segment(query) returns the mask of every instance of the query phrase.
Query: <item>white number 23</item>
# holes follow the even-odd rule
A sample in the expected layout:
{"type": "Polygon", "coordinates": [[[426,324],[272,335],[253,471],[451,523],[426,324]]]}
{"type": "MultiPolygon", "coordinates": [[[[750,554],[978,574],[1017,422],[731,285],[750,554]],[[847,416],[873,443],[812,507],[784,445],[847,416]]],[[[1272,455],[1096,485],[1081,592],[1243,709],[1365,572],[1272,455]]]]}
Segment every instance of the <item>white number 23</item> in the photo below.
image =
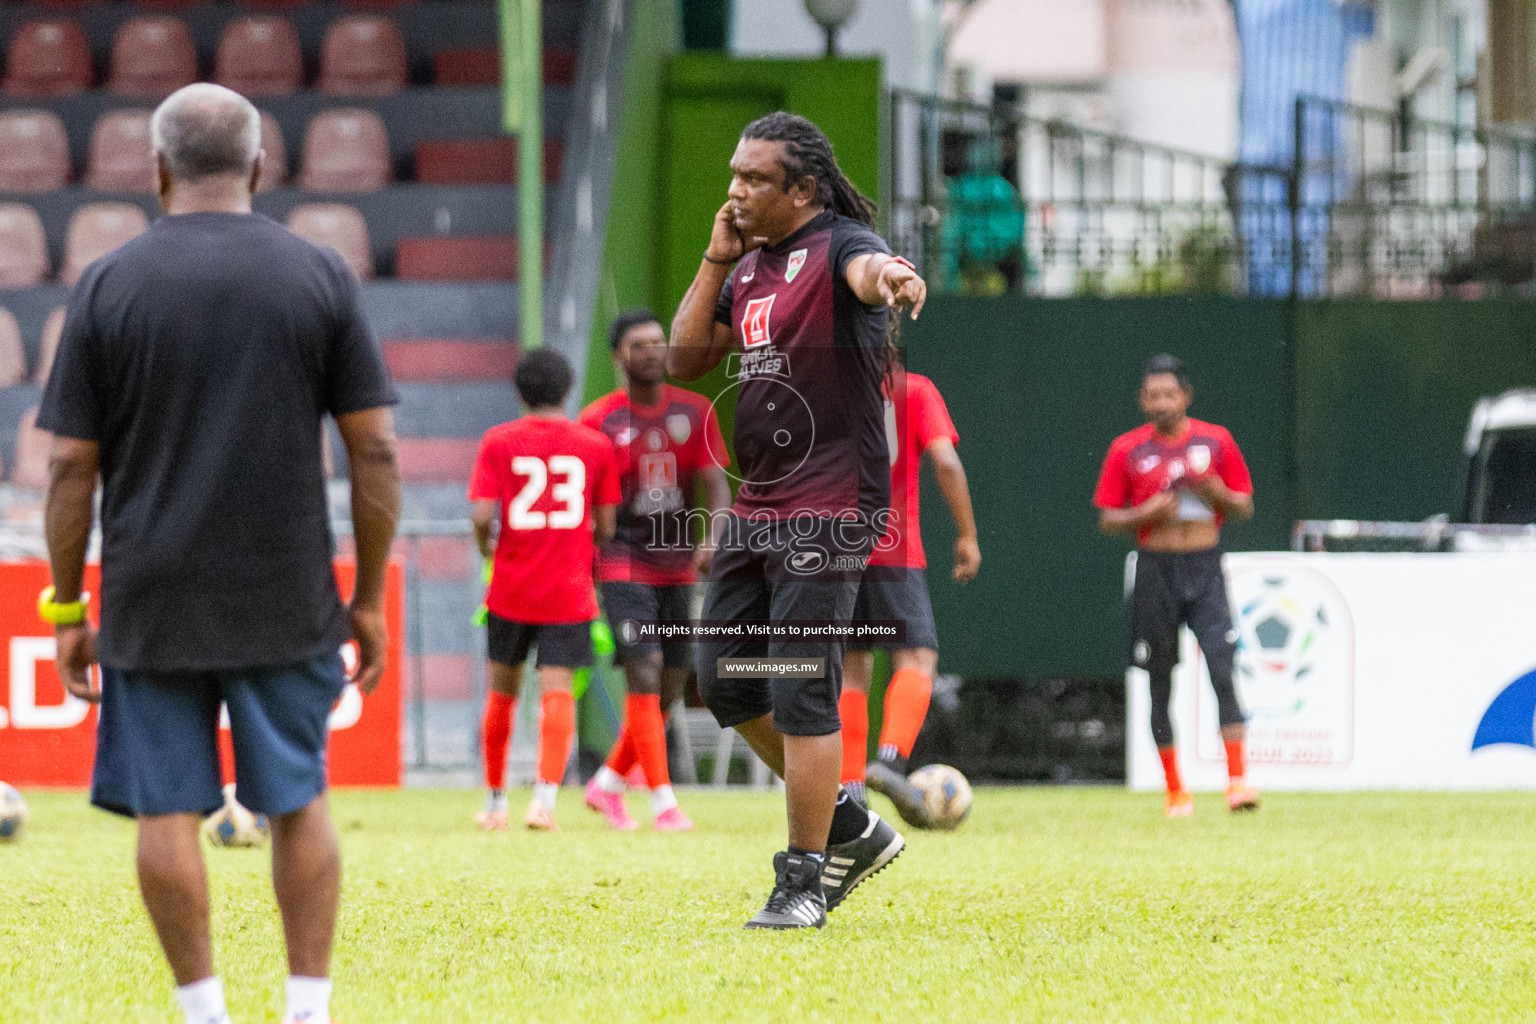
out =
{"type": "Polygon", "coordinates": [[[544,459],[522,456],[513,458],[512,467],[514,474],[528,477],[527,481],[510,505],[508,521],[513,530],[538,529],[573,529],[581,525],[585,518],[585,466],[581,459],[566,454],[549,457],[547,467],[544,459]],[[562,506],[547,513],[530,508],[543,493],[552,476],[557,478],[551,489],[551,498],[562,506]]]}

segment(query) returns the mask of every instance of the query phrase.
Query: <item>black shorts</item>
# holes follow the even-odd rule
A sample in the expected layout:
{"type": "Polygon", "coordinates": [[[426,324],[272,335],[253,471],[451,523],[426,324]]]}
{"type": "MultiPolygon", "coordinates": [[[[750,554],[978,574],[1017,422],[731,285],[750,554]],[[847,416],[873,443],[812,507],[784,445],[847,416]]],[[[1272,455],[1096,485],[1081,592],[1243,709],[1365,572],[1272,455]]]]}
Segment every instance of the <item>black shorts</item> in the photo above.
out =
{"type": "Polygon", "coordinates": [[[1222,550],[1215,548],[1204,551],[1182,553],[1138,551],[1131,603],[1131,662],[1140,668],[1167,670],[1179,663],[1179,627],[1187,624],[1204,650],[1213,651],[1221,645],[1234,645],[1236,640],[1221,561],[1222,550]]]}
{"type": "Polygon", "coordinates": [[[937,638],[930,595],[927,587],[924,569],[893,566],[870,566],[866,570],[860,583],[853,616],[854,623],[878,621],[901,621],[905,623],[905,637],[899,641],[879,641],[855,640],[847,644],[848,649],[864,651],[876,648],[891,650],[938,649],[937,638]]]}
{"type": "MultiPolygon", "coordinates": [[[[865,559],[873,544],[873,536],[856,537],[851,530],[838,528],[829,517],[771,524],[751,523],[732,515],[713,560],[701,618],[705,622],[747,620],[781,621],[802,620],[841,625],[850,622],[865,559]]],[[[825,637],[804,641],[745,638],[699,642],[698,681],[700,696],[723,727],[732,727],[772,713],[774,728],[782,734],[816,736],[838,733],[843,643],[825,637]],[[824,658],[825,675],[811,679],[757,678],[720,678],[716,659],[739,657],[824,658]]]]}
{"type": "Polygon", "coordinates": [[[590,621],[568,623],[540,624],[523,623],[501,618],[490,612],[487,617],[487,644],[489,660],[512,667],[519,667],[526,661],[531,647],[537,650],[536,667],[586,668],[594,665],[590,621]]]}
{"type": "Polygon", "coordinates": [[[691,584],[653,585],[624,581],[603,581],[600,586],[604,610],[615,640],[615,664],[626,665],[634,658],[661,653],[664,668],[687,668],[693,665],[693,644],[688,641],[636,641],[631,639],[634,635],[633,622],[686,623],[691,621],[691,604],[693,588],[691,584]]]}

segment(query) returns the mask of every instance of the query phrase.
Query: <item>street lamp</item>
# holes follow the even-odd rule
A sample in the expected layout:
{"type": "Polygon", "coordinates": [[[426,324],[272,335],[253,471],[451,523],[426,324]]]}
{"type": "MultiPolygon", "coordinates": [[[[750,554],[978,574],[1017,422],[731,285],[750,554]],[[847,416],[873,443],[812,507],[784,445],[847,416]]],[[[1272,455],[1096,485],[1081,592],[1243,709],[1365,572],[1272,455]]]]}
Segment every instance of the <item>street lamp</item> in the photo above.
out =
{"type": "Polygon", "coordinates": [[[826,34],[826,57],[836,56],[836,33],[856,12],[859,0],[804,0],[804,5],[808,14],[823,27],[826,34]]]}

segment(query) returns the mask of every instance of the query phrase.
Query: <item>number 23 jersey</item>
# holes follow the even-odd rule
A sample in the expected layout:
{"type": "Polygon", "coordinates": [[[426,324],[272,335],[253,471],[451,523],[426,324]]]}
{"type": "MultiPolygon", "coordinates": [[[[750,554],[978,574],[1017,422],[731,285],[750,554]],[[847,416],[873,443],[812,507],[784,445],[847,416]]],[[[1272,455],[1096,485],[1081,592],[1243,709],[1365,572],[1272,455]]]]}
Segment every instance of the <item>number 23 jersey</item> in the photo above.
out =
{"type": "Polygon", "coordinates": [[[468,492],[470,501],[496,500],[501,508],[501,528],[496,547],[493,574],[486,601],[488,609],[500,618],[537,624],[588,621],[598,616],[593,574],[595,551],[592,508],[620,503],[621,490],[612,443],[604,433],[564,418],[526,417],[490,429],[481,441],[468,492]]]}

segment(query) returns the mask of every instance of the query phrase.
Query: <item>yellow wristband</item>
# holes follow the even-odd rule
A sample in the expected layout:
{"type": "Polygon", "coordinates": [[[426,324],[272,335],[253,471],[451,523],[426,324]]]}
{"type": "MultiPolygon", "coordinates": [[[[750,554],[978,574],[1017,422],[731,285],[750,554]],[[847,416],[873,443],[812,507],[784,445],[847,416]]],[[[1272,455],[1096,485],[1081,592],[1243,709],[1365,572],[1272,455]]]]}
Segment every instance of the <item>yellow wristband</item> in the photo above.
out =
{"type": "Polygon", "coordinates": [[[54,585],[49,585],[40,593],[37,606],[38,614],[43,621],[56,626],[76,625],[84,621],[90,598],[90,593],[82,593],[80,599],[74,602],[61,604],[54,601],[56,591],[54,585]]]}

